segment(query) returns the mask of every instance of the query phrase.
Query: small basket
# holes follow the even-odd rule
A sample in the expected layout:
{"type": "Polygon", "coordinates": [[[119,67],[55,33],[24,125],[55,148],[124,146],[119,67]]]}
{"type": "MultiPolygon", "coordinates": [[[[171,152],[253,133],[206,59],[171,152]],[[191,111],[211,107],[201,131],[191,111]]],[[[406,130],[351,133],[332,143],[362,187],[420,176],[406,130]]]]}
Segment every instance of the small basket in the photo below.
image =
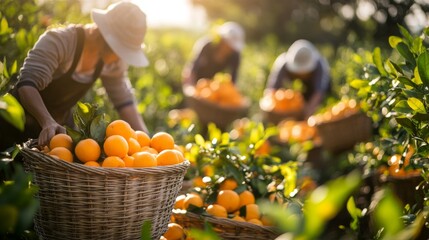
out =
{"type": "Polygon", "coordinates": [[[179,224],[185,228],[196,228],[203,229],[205,222],[209,223],[222,239],[241,239],[264,240],[276,239],[280,234],[275,227],[264,226],[260,226],[252,223],[238,221],[226,218],[221,218],[209,216],[205,216],[181,210],[173,210],[173,214],[175,222],[179,224]]]}
{"type": "Polygon", "coordinates": [[[302,118],[302,112],[300,111],[292,111],[282,112],[268,111],[261,109],[264,122],[271,123],[275,125],[279,124],[281,121],[289,119],[290,120],[301,120],[302,118]]]}
{"type": "Polygon", "coordinates": [[[234,107],[217,104],[206,100],[195,97],[190,91],[184,90],[185,102],[187,106],[195,111],[201,124],[206,125],[210,123],[214,123],[218,128],[222,129],[226,129],[234,120],[242,118],[247,116],[249,109],[250,105],[250,101],[247,99],[245,99],[244,104],[241,106],[234,107]]]}
{"type": "Polygon", "coordinates": [[[410,204],[411,207],[416,204],[418,208],[422,208],[424,203],[425,194],[422,187],[418,188],[416,187],[424,181],[424,180],[420,173],[412,173],[414,174],[409,174],[405,176],[387,176],[385,180],[387,185],[390,185],[394,192],[396,196],[400,199],[403,204],[410,204]]]}
{"type": "Polygon", "coordinates": [[[323,147],[329,151],[335,153],[350,149],[357,143],[367,140],[372,136],[372,125],[371,120],[366,114],[361,112],[358,112],[337,120],[326,122],[321,123],[316,125],[319,135],[322,141],[323,147]]]}
{"type": "Polygon", "coordinates": [[[42,239],[73,239],[77,240],[86,239],[141,239],[141,226],[146,221],[150,221],[152,227],[151,231],[152,239],[159,239],[167,229],[176,196],[181,188],[184,176],[189,166],[189,160],[177,165],[147,168],[113,168],[89,167],[82,164],[71,163],[53,158],[39,151],[30,149],[25,144],[21,149],[25,169],[33,175],[33,183],[38,186],[39,190],[36,197],[40,200],[40,208],[34,219],[35,230],[42,239]]]}

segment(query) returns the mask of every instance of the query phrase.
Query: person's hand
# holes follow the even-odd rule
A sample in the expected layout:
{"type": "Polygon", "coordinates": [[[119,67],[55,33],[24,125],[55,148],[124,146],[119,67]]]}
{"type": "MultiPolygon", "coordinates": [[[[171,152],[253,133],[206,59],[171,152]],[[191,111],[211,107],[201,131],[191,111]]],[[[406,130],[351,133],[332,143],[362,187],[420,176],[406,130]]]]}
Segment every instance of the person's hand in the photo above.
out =
{"type": "Polygon", "coordinates": [[[44,126],[43,127],[39,135],[38,142],[39,146],[44,146],[48,145],[52,137],[57,134],[62,133],[66,133],[66,131],[65,127],[62,126],[55,122],[53,122],[44,126]]]}

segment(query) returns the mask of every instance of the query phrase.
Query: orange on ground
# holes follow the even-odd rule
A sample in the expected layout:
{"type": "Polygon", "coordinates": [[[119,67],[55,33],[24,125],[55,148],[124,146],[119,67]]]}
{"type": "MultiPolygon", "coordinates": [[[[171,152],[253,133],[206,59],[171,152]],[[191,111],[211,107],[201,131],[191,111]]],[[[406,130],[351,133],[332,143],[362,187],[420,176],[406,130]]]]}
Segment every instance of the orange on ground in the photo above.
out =
{"type": "Polygon", "coordinates": [[[229,213],[236,211],[239,207],[240,201],[239,195],[235,192],[231,190],[222,190],[218,193],[217,200],[217,204],[222,205],[227,211],[229,213]]]}
{"type": "Polygon", "coordinates": [[[68,149],[64,147],[58,147],[51,149],[51,151],[47,154],[54,156],[55,156],[62,160],[69,162],[73,162],[73,156],[72,152],[68,149]]]}
{"type": "Polygon", "coordinates": [[[121,159],[124,161],[125,165],[125,167],[133,167],[134,165],[134,157],[128,155],[123,158],[121,159]]]}
{"type": "Polygon", "coordinates": [[[87,161],[89,162],[85,162],[84,165],[92,167],[100,167],[100,164],[98,162],[94,161],[87,161]]]}
{"type": "Polygon", "coordinates": [[[108,125],[106,128],[106,138],[114,135],[118,135],[122,136],[126,139],[128,139],[132,137],[136,137],[135,131],[131,128],[130,124],[123,120],[115,120],[108,124],[108,125]]]}
{"type": "Polygon", "coordinates": [[[186,195],[184,194],[177,196],[175,200],[174,209],[185,209],[184,206],[184,201],[186,197],[186,195]]]}
{"type": "Polygon", "coordinates": [[[134,163],[133,167],[153,167],[157,166],[157,161],[154,155],[150,153],[146,152],[138,152],[132,155],[132,156],[134,159],[134,163]]]}
{"type": "Polygon", "coordinates": [[[74,151],[77,158],[82,162],[97,161],[99,158],[101,153],[101,149],[99,145],[94,139],[89,138],[79,141],[77,144],[74,151]]]}
{"type": "Polygon", "coordinates": [[[156,157],[157,165],[159,166],[163,166],[177,164],[179,163],[179,158],[176,152],[176,150],[172,150],[168,149],[160,152],[156,157]]]}
{"type": "Polygon", "coordinates": [[[169,133],[163,132],[159,132],[152,136],[150,143],[150,147],[154,148],[155,149],[159,152],[160,152],[167,149],[174,149],[174,147],[175,143],[173,138],[169,133]]]}
{"type": "Polygon", "coordinates": [[[150,144],[151,139],[150,138],[148,134],[142,131],[138,130],[136,131],[135,132],[137,141],[139,142],[141,148],[142,147],[149,146],[150,144]]]}
{"type": "Polygon", "coordinates": [[[240,207],[250,204],[254,204],[255,202],[255,198],[252,192],[246,190],[239,194],[240,202],[240,207]]]}
{"type": "Polygon", "coordinates": [[[167,231],[164,233],[163,237],[164,237],[168,240],[180,240],[184,239],[185,235],[185,233],[183,229],[179,224],[175,223],[170,223],[169,222],[167,231]]]}
{"type": "Polygon", "coordinates": [[[124,161],[120,158],[116,156],[110,156],[106,158],[105,158],[103,162],[102,163],[102,167],[109,167],[116,168],[125,167],[125,165],[124,161]]]}
{"type": "Polygon", "coordinates": [[[246,208],[246,214],[245,218],[247,222],[248,221],[252,219],[259,219],[260,217],[260,215],[259,206],[255,204],[249,204],[245,206],[246,208]]]}
{"type": "Polygon", "coordinates": [[[218,189],[223,190],[234,190],[238,185],[235,179],[231,178],[229,178],[225,179],[220,185],[220,188],[218,189]]]}
{"type": "Polygon", "coordinates": [[[57,147],[64,147],[70,150],[71,152],[73,144],[72,138],[68,135],[63,133],[61,133],[53,136],[50,141],[49,146],[50,149],[53,149],[57,147]]]}
{"type": "Polygon", "coordinates": [[[255,224],[261,226],[263,226],[263,223],[258,219],[251,219],[247,221],[247,222],[255,224]]]}
{"type": "Polygon", "coordinates": [[[183,205],[184,209],[188,209],[190,205],[193,205],[197,207],[202,207],[204,203],[203,204],[203,199],[197,194],[187,194],[185,199],[184,200],[183,205]]]}
{"type": "Polygon", "coordinates": [[[105,152],[107,156],[116,156],[120,158],[124,158],[127,154],[129,149],[128,144],[126,140],[123,136],[117,135],[108,136],[103,145],[104,149],[104,153],[105,152]]]}
{"type": "Polygon", "coordinates": [[[128,140],[127,138],[128,148],[129,146],[128,151],[128,155],[132,155],[137,152],[141,150],[141,148],[139,142],[138,143],[137,139],[133,138],[129,138],[128,140]]]}
{"type": "Polygon", "coordinates": [[[218,204],[212,204],[208,206],[206,210],[208,214],[218,217],[220,217],[227,218],[228,213],[227,213],[226,209],[222,206],[218,204]]]}

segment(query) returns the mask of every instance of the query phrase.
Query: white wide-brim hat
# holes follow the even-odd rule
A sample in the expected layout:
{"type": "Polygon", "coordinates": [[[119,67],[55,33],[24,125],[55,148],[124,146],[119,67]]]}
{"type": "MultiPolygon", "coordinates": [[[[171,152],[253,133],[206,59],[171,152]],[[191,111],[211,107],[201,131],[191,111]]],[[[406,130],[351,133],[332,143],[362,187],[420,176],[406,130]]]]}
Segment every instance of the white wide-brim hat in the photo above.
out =
{"type": "Polygon", "coordinates": [[[307,40],[301,39],[294,42],[290,47],[286,54],[286,66],[287,70],[293,73],[299,74],[303,74],[311,72],[316,68],[320,55],[318,51],[314,45],[307,40]]]}
{"type": "Polygon", "coordinates": [[[219,36],[223,38],[233,49],[239,52],[243,49],[245,44],[244,42],[245,34],[243,28],[238,24],[234,22],[226,22],[218,28],[218,32],[219,36]]]}
{"type": "Polygon", "coordinates": [[[143,51],[143,42],[146,32],[147,27],[146,22],[146,16],[138,6],[130,2],[122,1],[111,5],[106,10],[94,9],[91,14],[93,20],[98,27],[103,37],[109,46],[114,52],[117,55],[127,64],[138,67],[148,66],[149,62],[143,51]]]}

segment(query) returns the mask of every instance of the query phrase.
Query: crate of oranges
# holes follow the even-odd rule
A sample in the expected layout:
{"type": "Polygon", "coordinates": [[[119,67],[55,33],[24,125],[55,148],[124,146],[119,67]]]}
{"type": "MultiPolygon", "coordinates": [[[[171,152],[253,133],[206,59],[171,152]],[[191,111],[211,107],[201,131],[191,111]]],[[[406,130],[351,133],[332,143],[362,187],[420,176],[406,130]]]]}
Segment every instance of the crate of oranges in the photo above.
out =
{"type": "Polygon", "coordinates": [[[183,90],[187,106],[195,111],[200,122],[205,125],[212,123],[216,124],[219,128],[224,129],[232,122],[237,119],[247,116],[250,105],[249,99],[243,96],[238,90],[231,80],[230,74],[218,74],[212,79],[200,79],[195,86],[184,86],[183,90]]]}
{"type": "Polygon", "coordinates": [[[90,137],[82,138],[75,142],[69,134],[57,134],[51,140],[48,146],[36,147],[31,140],[21,146],[24,166],[34,177],[33,182],[39,189],[37,196],[40,202],[40,208],[35,218],[35,228],[38,234],[44,239],[140,239],[142,223],[150,220],[152,228],[151,234],[153,239],[159,239],[167,229],[172,209],[179,191],[189,164],[176,144],[173,137],[167,132],[158,132],[150,136],[144,132],[133,130],[127,122],[120,120],[116,120],[106,124],[104,136],[101,141],[90,137]]]}
{"type": "Polygon", "coordinates": [[[289,89],[279,88],[281,89],[269,89],[265,90],[263,96],[259,102],[259,106],[263,114],[264,121],[275,124],[275,125],[286,119],[293,120],[300,120],[302,117],[302,112],[304,105],[304,98],[300,92],[289,89]]]}
{"type": "Polygon", "coordinates": [[[322,142],[323,148],[335,153],[350,149],[357,143],[367,140],[372,136],[372,123],[370,118],[360,110],[358,103],[353,99],[345,99],[338,102],[321,113],[311,116],[307,121],[309,126],[314,126],[316,127],[322,142]]]}

